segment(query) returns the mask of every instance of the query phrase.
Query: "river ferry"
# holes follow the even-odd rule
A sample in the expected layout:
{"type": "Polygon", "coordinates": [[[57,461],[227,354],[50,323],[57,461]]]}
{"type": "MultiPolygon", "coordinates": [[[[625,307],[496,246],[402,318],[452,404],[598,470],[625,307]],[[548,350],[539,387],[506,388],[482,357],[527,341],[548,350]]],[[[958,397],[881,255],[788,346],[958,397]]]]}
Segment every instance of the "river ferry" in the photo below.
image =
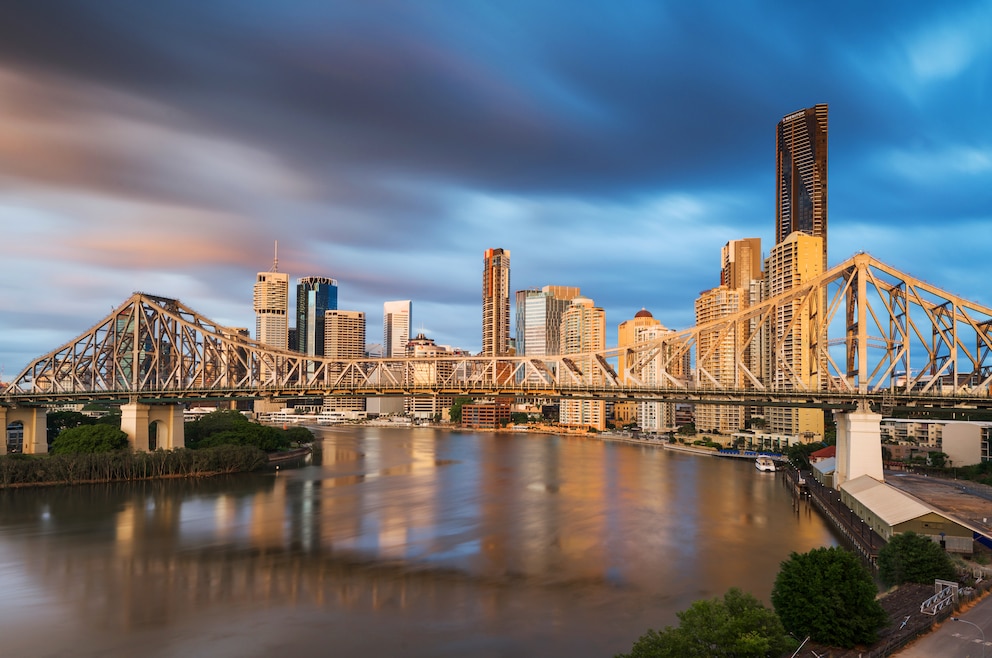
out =
{"type": "Polygon", "coordinates": [[[776,471],[776,466],[775,462],[772,458],[765,456],[759,456],[755,461],[756,468],[760,471],[768,471],[772,472],[776,471]]]}

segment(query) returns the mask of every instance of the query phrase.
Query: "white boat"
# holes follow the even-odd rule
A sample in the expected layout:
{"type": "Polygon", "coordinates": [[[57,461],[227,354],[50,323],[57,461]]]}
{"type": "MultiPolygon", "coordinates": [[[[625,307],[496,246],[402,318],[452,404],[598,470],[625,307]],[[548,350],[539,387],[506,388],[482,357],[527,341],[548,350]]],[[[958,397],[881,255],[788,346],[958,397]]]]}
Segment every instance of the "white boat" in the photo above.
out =
{"type": "Polygon", "coordinates": [[[773,459],[769,457],[765,456],[760,456],[755,460],[755,464],[756,468],[760,471],[768,471],[772,472],[776,471],[776,465],[773,459]]]}

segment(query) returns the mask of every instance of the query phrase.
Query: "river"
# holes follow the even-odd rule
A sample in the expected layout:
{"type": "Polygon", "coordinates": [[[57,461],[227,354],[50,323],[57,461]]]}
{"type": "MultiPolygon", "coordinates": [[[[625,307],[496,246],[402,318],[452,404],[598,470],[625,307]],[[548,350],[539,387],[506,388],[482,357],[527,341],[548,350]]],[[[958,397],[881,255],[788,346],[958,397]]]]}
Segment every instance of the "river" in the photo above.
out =
{"type": "Polygon", "coordinates": [[[767,602],[780,564],[791,553],[839,543],[818,513],[802,506],[797,513],[779,475],[757,472],[752,462],[682,454],[653,447],[562,436],[452,432],[428,428],[359,428],[323,430],[321,457],[304,467],[234,477],[2,491],[0,499],[0,656],[338,656],[481,657],[538,656],[605,657],[627,650],[645,630],[677,624],[676,613],[698,599],[719,596],[736,586],[767,602]]]}

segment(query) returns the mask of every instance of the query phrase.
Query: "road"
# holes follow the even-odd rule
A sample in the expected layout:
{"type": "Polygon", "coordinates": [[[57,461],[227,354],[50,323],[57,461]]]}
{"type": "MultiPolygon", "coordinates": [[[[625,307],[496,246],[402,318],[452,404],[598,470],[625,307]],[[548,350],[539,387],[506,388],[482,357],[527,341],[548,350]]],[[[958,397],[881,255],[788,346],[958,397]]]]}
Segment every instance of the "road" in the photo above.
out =
{"type": "Polygon", "coordinates": [[[902,650],[891,655],[901,658],[932,658],[936,656],[943,658],[992,658],[992,596],[988,596],[966,612],[961,613],[958,617],[968,623],[958,622],[948,619],[930,633],[902,650]],[[983,632],[986,642],[982,642],[983,632]]]}

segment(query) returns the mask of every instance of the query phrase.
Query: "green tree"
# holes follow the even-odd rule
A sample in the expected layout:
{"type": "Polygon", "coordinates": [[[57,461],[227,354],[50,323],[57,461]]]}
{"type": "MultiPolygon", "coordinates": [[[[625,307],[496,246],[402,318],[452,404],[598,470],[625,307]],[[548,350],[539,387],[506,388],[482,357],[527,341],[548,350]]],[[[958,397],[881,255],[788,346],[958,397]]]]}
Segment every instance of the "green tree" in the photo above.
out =
{"type": "Polygon", "coordinates": [[[907,582],[928,584],[937,579],[952,580],[956,575],[956,571],[950,558],[942,548],[927,537],[913,532],[907,532],[896,535],[880,550],[878,558],[879,577],[886,586],[899,585],[907,582]]]}
{"type": "Polygon", "coordinates": [[[95,424],[95,419],[79,412],[73,411],[60,411],[48,413],[46,417],[47,425],[47,440],[50,447],[55,439],[63,430],[84,425],[90,425],[95,424]]]}
{"type": "Polygon", "coordinates": [[[795,647],[796,643],[787,633],[775,612],[765,607],[755,597],[733,587],[720,599],[696,601],[688,610],[677,613],[680,623],[677,628],[667,627],[661,632],[650,630],[636,641],[629,654],[620,654],[617,658],[693,658],[730,657],[741,658],[779,656],[795,647]]]}
{"type": "Polygon", "coordinates": [[[108,425],[100,424],[84,425],[63,430],[56,438],[51,449],[51,454],[70,454],[110,452],[127,449],[129,445],[127,435],[121,430],[108,425]]]}
{"type": "Polygon", "coordinates": [[[944,468],[946,465],[948,456],[946,453],[934,451],[928,454],[928,461],[930,465],[939,468],[944,468]]]}
{"type": "Polygon", "coordinates": [[[849,649],[859,643],[872,643],[877,637],[877,631],[887,622],[887,615],[875,598],[876,588],[870,574],[855,555],[839,547],[815,549],[803,554],[792,553],[789,559],[783,562],[773,588],[771,598],[774,608],[786,629],[798,636],[808,636],[817,642],[849,649]]]}
{"type": "Polygon", "coordinates": [[[799,470],[809,470],[811,466],[809,457],[812,453],[824,447],[822,444],[816,443],[809,444],[799,443],[788,446],[785,455],[799,470]]]}
{"type": "Polygon", "coordinates": [[[695,436],[697,431],[694,423],[689,423],[678,427],[677,434],[681,436],[695,436]]]}
{"type": "Polygon", "coordinates": [[[451,407],[449,410],[449,418],[453,423],[460,424],[462,415],[462,407],[466,404],[471,404],[474,402],[473,398],[469,397],[460,396],[455,398],[451,407]]]}

